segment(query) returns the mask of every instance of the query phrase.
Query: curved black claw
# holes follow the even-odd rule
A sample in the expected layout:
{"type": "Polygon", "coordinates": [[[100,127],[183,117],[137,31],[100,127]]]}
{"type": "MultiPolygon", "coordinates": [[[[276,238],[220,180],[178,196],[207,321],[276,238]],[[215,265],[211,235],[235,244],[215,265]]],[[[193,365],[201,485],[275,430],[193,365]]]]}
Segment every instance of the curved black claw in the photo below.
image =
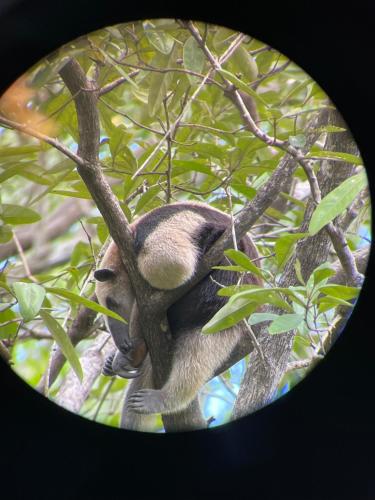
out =
{"type": "Polygon", "coordinates": [[[129,352],[133,346],[133,342],[129,339],[124,339],[122,343],[118,348],[121,353],[125,355],[129,353],[129,352]]]}
{"type": "Polygon", "coordinates": [[[129,409],[134,412],[144,414],[162,413],[166,410],[165,406],[164,399],[160,390],[147,389],[141,389],[130,396],[127,404],[129,409]]]}
{"type": "Polygon", "coordinates": [[[116,353],[113,353],[106,358],[104,365],[102,369],[102,374],[105,376],[109,376],[111,377],[116,375],[113,369],[112,365],[115,354],[116,353]]]}
{"type": "Polygon", "coordinates": [[[121,368],[114,374],[116,375],[126,379],[132,379],[137,377],[141,374],[141,370],[139,369],[131,369],[121,368]]]}

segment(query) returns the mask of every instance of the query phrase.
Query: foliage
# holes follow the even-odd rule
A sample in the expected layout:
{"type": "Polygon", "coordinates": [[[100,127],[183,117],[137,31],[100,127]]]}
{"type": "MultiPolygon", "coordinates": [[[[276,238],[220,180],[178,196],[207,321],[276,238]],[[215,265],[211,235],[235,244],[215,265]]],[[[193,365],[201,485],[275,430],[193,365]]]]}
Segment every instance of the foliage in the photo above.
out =
{"type": "MultiPolygon", "coordinates": [[[[284,155],[283,151],[264,142],[245,127],[240,113],[223,91],[223,76],[248,97],[256,108],[253,118],[261,130],[297,148],[305,147],[307,132],[306,125],[310,117],[332,106],[318,85],[286,57],[259,41],[246,36],[219,71],[211,74],[209,62],[194,38],[176,21],[162,19],[110,27],[83,37],[63,47],[36,65],[5,94],[0,102],[0,114],[15,122],[26,123],[36,131],[54,136],[73,151],[76,147],[79,135],[74,102],[58,73],[69,57],[75,57],[100,90],[98,105],[101,126],[100,157],[102,168],[129,221],[154,208],[176,200],[200,200],[224,211],[236,214],[268,180],[284,155]]],[[[50,363],[47,349],[56,341],[69,362],[50,389],[51,398],[57,395],[71,367],[79,377],[83,376],[79,358],[101,332],[94,329],[89,338],[74,348],[67,334],[81,304],[99,313],[114,314],[90,300],[93,291],[92,272],[98,261],[100,249],[108,236],[108,231],[72,161],[51,145],[4,126],[0,131],[0,242],[3,246],[0,281],[0,339],[11,353],[14,369],[35,387],[50,363]],[[66,201],[86,207],[61,233],[51,234],[51,228],[66,201]]],[[[328,126],[316,131],[318,139],[307,155],[317,171],[323,161],[332,161],[338,170],[343,161],[354,164],[356,173],[327,195],[315,209],[307,232],[300,231],[310,193],[306,186],[306,174],[299,165],[292,184],[261,217],[253,229],[253,235],[262,259],[262,270],[239,250],[228,250],[228,269],[237,271],[240,279],[244,273],[254,272],[263,278],[267,288],[243,285],[221,289],[220,294],[229,297],[228,303],[204,328],[210,334],[248,318],[249,326],[268,321],[270,334],[277,335],[296,328],[293,359],[313,358],[330,334],[329,329],[340,306],[351,308],[358,293],[357,288],[329,283],[337,256],[332,252],[328,262],[314,270],[306,281],[302,277],[303,262],[296,261],[296,270],[301,285],[287,288],[277,286],[278,279],[300,240],[315,234],[334,219],[344,217],[351,208],[357,212],[345,230],[351,250],[359,249],[369,237],[370,219],[366,180],[360,157],[339,151],[324,151],[326,137],[346,132],[342,127],[328,126]],[[258,307],[266,303],[282,309],[280,314],[258,312],[258,307]]],[[[119,399],[128,381],[107,379],[99,375],[81,410],[82,414],[112,425],[119,424],[119,399]]],[[[236,39],[237,34],[223,27],[197,25],[211,53],[219,58],[236,39]]],[[[160,429],[160,419],[154,424],[160,429]]]]}

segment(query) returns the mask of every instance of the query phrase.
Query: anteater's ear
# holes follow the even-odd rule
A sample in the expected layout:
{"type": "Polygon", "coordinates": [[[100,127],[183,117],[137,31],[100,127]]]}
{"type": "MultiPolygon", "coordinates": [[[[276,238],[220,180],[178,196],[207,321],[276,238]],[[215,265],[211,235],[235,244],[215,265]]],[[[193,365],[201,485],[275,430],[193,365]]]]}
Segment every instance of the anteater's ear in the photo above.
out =
{"type": "Polygon", "coordinates": [[[103,282],[108,281],[114,278],[115,276],[115,272],[109,269],[99,269],[94,272],[94,278],[98,281],[103,282]]]}
{"type": "Polygon", "coordinates": [[[197,242],[198,246],[201,250],[203,254],[208,250],[225,231],[226,227],[211,223],[207,222],[201,226],[198,234],[195,238],[197,242]]]}

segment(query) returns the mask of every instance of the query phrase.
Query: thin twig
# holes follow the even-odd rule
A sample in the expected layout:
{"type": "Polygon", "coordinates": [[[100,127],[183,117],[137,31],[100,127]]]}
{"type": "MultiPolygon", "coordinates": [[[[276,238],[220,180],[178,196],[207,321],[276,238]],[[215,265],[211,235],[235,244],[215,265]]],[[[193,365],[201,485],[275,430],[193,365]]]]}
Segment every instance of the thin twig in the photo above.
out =
{"type": "Polygon", "coordinates": [[[23,249],[19,240],[14,230],[13,232],[13,239],[17,248],[17,250],[21,259],[26,275],[29,279],[35,283],[38,283],[38,281],[32,274],[26,258],[23,249]]]}
{"type": "Polygon", "coordinates": [[[69,149],[56,139],[53,138],[37,131],[33,128],[25,124],[21,124],[8,119],[4,116],[0,116],[0,124],[4,126],[18,131],[43,141],[52,146],[77,164],[81,166],[86,166],[86,161],[76,154],[69,149]]]}
{"type": "Polygon", "coordinates": [[[223,374],[219,376],[219,378],[225,387],[232,396],[235,397],[237,396],[231,385],[228,381],[223,374]]]}
{"type": "MultiPolygon", "coordinates": [[[[167,139],[167,169],[166,173],[167,175],[166,181],[167,179],[166,196],[166,203],[169,204],[171,200],[171,183],[172,161],[172,148],[171,144],[172,140],[172,135],[169,135],[167,139]]],[[[166,119],[166,126],[168,130],[170,127],[170,123],[168,110],[167,103],[167,97],[163,101],[164,110],[166,119]]],[[[173,134],[175,134],[176,128],[173,134]]]]}
{"type": "Polygon", "coordinates": [[[141,69],[138,69],[128,74],[128,79],[124,77],[121,77],[115,80],[104,86],[99,90],[98,95],[101,96],[106,94],[113,90],[119,86],[124,83],[129,83],[129,78],[131,78],[139,74],[140,70],[141,69]]]}
{"type": "Polygon", "coordinates": [[[94,415],[93,417],[93,421],[96,421],[99,413],[103,404],[107,397],[116,379],[114,377],[110,379],[102,395],[101,396],[100,400],[94,415]]]}
{"type": "Polygon", "coordinates": [[[265,357],[262,349],[251,327],[245,319],[242,321],[247,330],[248,331],[251,338],[252,342],[262,361],[265,366],[269,365],[268,364],[265,357]]]}
{"type": "Polygon", "coordinates": [[[126,118],[138,127],[153,133],[157,135],[161,135],[162,136],[164,135],[162,131],[157,130],[153,128],[140,123],[125,113],[116,109],[109,104],[104,99],[100,98],[99,100],[107,107],[111,110],[117,114],[126,118]]]}
{"type": "Polygon", "coordinates": [[[236,235],[234,223],[233,208],[232,202],[232,198],[230,186],[226,186],[225,191],[227,196],[231,221],[231,227],[233,242],[233,249],[238,250],[237,240],[236,235]]]}

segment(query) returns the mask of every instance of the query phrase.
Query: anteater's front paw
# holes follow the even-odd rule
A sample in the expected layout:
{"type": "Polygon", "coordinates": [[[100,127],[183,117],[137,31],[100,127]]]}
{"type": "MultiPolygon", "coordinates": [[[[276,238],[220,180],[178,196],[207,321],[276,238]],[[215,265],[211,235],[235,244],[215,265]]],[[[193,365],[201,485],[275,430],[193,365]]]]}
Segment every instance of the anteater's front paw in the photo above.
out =
{"type": "Polygon", "coordinates": [[[128,408],[132,411],[143,414],[147,414],[162,413],[166,410],[165,403],[161,390],[145,389],[141,389],[130,396],[128,403],[128,408]]]}

